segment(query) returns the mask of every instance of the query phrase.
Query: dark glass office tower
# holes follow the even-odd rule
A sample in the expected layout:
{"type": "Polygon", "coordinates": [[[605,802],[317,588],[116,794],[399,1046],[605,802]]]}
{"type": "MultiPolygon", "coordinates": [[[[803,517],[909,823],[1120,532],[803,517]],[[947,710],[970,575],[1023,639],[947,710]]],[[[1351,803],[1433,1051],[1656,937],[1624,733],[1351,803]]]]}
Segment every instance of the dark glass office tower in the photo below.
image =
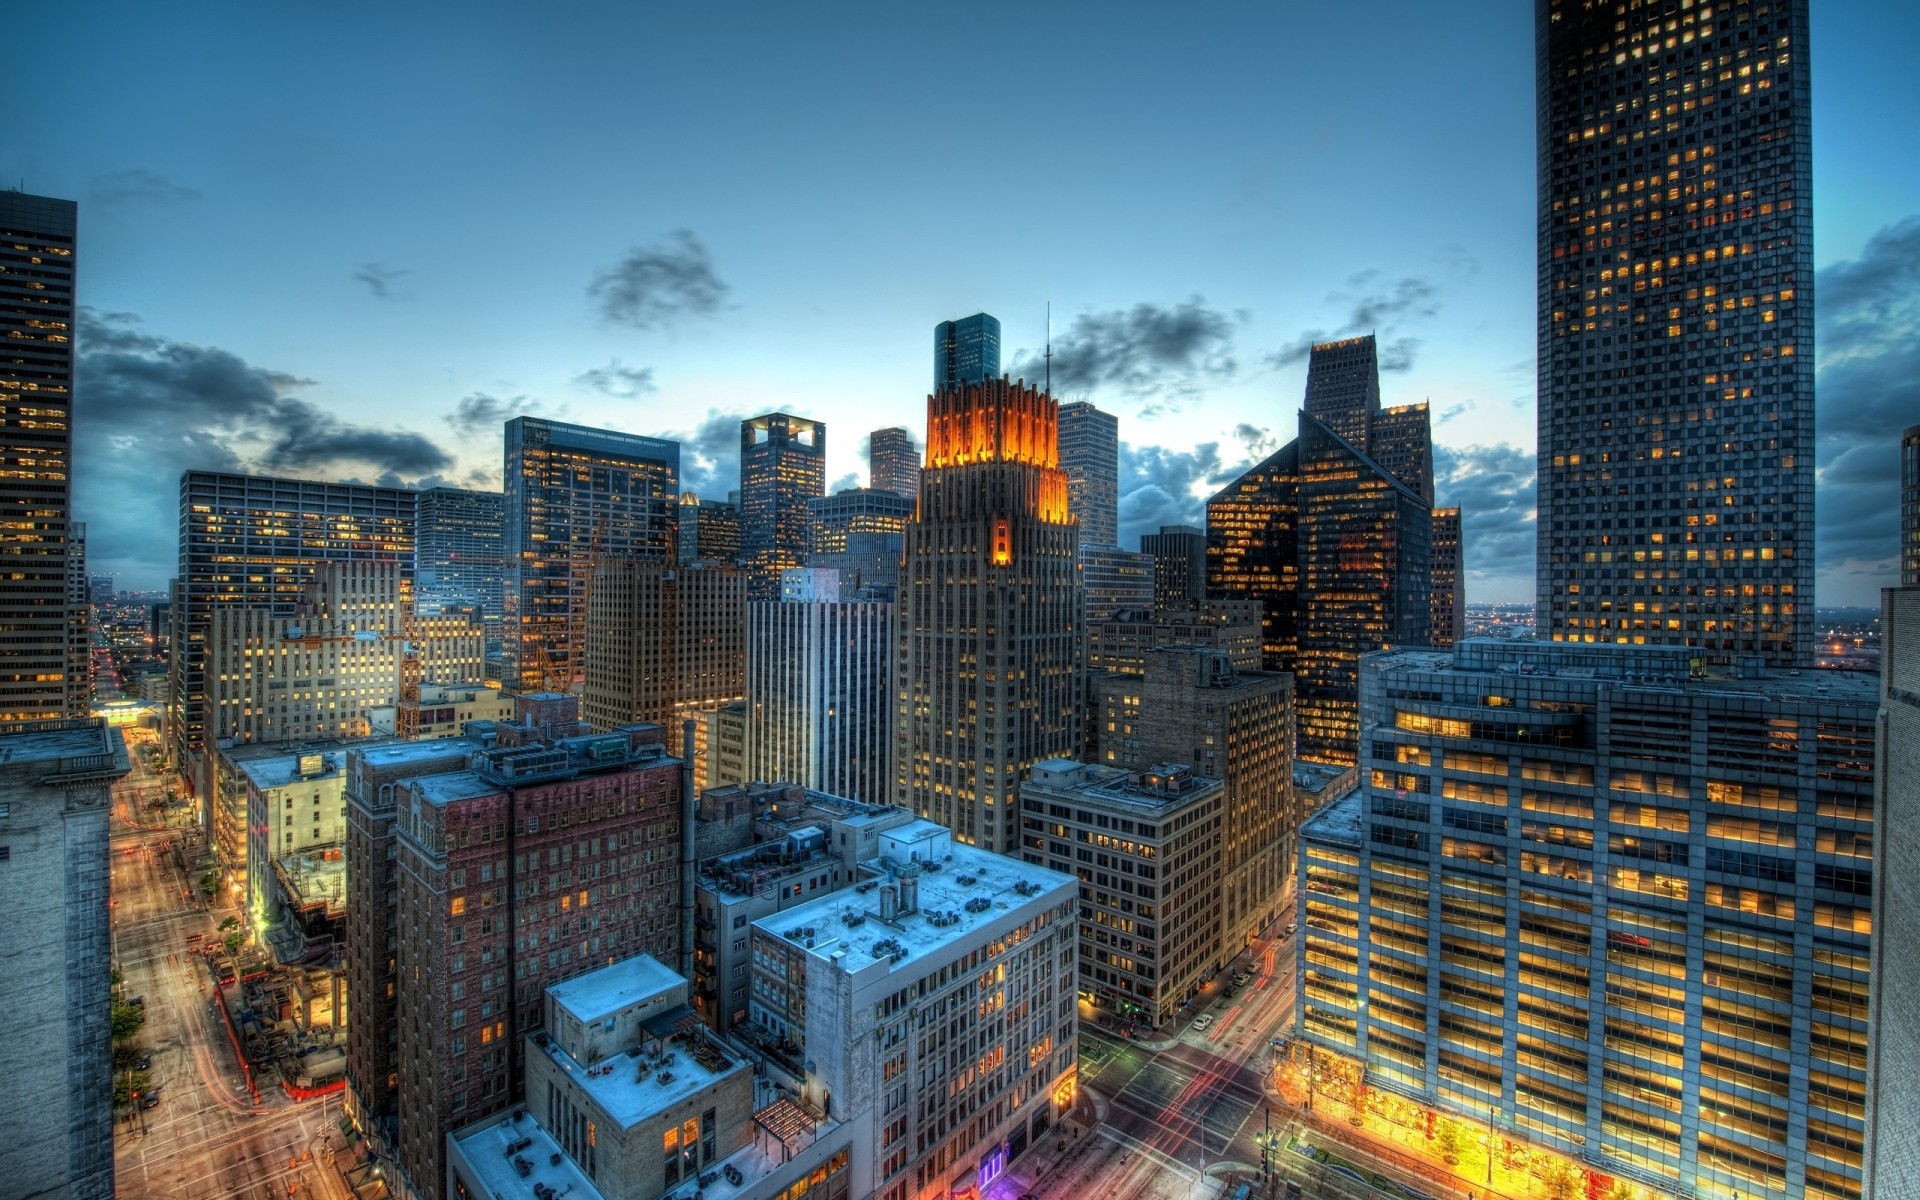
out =
{"type": "Polygon", "coordinates": [[[87,695],[71,677],[85,671],[86,659],[69,655],[67,583],[71,461],[75,260],[77,205],[72,201],[0,190],[0,329],[5,329],[5,351],[0,353],[0,456],[13,476],[0,491],[0,528],[7,529],[7,567],[0,580],[0,723],[86,715],[87,695]]]}
{"type": "Polygon", "coordinates": [[[630,556],[673,560],[677,550],[676,518],[680,453],[679,442],[520,416],[507,423],[505,432],[506,584],[504,595],[504,684],[519,691],[578,690],[583,680],[588,587],[595,563],[603,556],[630,556]]]}
{"type": "Polygon", "coordinates": [[[825,494],[825,424],[775,412],[741,422],[741,502],[742,560],[749,572],[749,601],[770,601],[779,599],[781,570],[806,565],[808,549],[808,502],[825,494]]]}
{"type": "Polygon", "coordinates": [[[1358,733],[1358,660],[1363,653],[1399,646],[1425,647],[1431,639],[1430,543],[1431,513],[1427,501],[1318,420],[1302,416],[1299,440],[1299,650],[1294,664],[1299,758],[1348,766],[1355,761],[1358,733]]]}
{"type": "Polygon", "coordinates": [[[1813,630],[1813,260],[1807,0],[1745,0],[1690,6],[1676,0],[1624,8],[1575,0],[1537,0],[1538,168],[1538,629],[1556,641],[1693,645],[1711,662],[1797,663],[1810,653],[1813,630]]]}
{"type": "Polygon", "coordinates": [[[1146,534],[1141,537],[1141,552],[1154,559],[1154,609],[1160,611],[1192,611],[1200,609],[1206,601],[1206,535],[1202,529],[1183,525],[1161,525],[1157,534],[1146,534]]]}
{"type": "Polygon", "coordinates": [[[1372,419],[1380,408],[1377,349],[1375,336],[1371,334],[1311,346],[1304,411],[1353,444],[1364,447],[1368,444],[1372,419]]]}
{"type": "Polygon", "coordinates": [[[1000,376],[1000,325],[996,318],[982,312],[969,317],[938,323],[935,332],[934,374],[933,392],[982,382],[1000,376]]]}
{"type": "Polygon", "coordinates": [[[1268,670],[1291,670],[1298,650],[1299,533],[1299,458],[1297,441],[1290,442],[1209,499],[1206,518],[1206,579],[1209,598],[1217,601],[1252,600],[1259,608],[1261,624],[1261,668],[1268,670]]]}

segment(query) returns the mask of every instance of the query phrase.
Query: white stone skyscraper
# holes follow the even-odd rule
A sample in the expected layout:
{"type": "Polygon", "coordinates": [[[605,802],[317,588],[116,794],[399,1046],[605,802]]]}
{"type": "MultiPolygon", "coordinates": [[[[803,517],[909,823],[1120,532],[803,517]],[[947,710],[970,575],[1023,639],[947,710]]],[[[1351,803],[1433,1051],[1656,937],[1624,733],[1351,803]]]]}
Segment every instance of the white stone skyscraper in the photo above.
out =
{"type": "Polygon", "coordinates": [[[1069,511],[1079,519],[1081,547],[1107,547],[1118,546],[1118,418],[1086,402],[1072,402],[1059,405],[1059,438],[1060,466],[1067,478],[1069,511]]]}
{"type": "Polygon", "coordinates": [[[749,604],[747,621],[745,770],[751,779],[791,783],[868,803],[886,803],[892,791],[889,776],[893,714],[891,679],[893,604],[848,586],[844,592],[837,570],[802,568],[783,572],[782,600],[749,604]]]}
{"type": "Polygon", "coordinates": [[[1082,739],[1079,721],[1083,599],[1077,574],[1078,528],[1068,508],[1067,479],[1059,465],[1058,408],[1053,398],[1022,383],[999,378],[929,396],[927,452],[916,519],[909,524],[896,619],[894,801],[949,827],[958,840],[1003,853],[1015,846],[1018,777],[1031,763],[1076,752],[1082,739]]]}

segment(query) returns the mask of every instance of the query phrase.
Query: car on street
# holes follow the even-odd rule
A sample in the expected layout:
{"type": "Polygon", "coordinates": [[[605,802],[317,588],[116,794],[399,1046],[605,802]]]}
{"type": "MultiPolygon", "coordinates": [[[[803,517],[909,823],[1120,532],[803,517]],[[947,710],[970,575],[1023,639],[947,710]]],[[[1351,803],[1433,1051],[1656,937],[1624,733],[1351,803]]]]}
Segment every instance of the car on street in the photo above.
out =
{"type": "Polygon", "coordinates": [[[1213,1023],[1213,1016],[1210,1014],[1204,1014],[1192,1021],[1191,1028],[1195,1031],[1204,1031],[1213,1023]]]}
{"type": "Polygon", "coordinates": [[[1285,929],[1285,936],[1293,936],[1297,928],[1297,923],[1289,923],[1285,929]]]}
{"type": "Polygon", "coordinates": [[[151,1069],[151,1054],[143,1054],[137,1059],[136,1068],[143,1071],[151,1069]]]}

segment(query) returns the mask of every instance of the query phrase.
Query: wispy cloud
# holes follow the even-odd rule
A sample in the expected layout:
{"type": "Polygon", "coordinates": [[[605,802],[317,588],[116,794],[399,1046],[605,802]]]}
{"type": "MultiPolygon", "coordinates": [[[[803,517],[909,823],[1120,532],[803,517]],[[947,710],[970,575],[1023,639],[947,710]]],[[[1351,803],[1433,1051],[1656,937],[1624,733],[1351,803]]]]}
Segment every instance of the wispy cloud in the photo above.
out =
{"type": "Polygon", "coordinates": [[[574,377],[575,384],[593,389],[616,399],[634,399],[656,390],[651,369],[626,367],[616,357],[605,366],[592,368],[574,377]]]}
{"type": "Polygon", "coordinates": [[[660,245],[631,248],[617,263],[598,274],[586,290],[604,320],[642,330],[667,328],[685,316],[708,316],[718,311],[728,296],[729,287],[717,274],[709,251],[693,232],[681,228],[660,245]]]}
{"type": "Polygon", "coordinates": [[[366,263],[353,273],[352,278],[365,286],[372,295],[381,300],[410,298],[398,290],[399,281],[411,272],[405,269],[390,268],[378,263],[366,263]]]}
{"type": "Polygon", "coordinates": [[[147,203],[163,203],[193,201],[202,198],[199,191],[176,183],[147,168],[128,168],[94,176],[90,183],[88,198],[90,205],[108,207],[147,203]]]}

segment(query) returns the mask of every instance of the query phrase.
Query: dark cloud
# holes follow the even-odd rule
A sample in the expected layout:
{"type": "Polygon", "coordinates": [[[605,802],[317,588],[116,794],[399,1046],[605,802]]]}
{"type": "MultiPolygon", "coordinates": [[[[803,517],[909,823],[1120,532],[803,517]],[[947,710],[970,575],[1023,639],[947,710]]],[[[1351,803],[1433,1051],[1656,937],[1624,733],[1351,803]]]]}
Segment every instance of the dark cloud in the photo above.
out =
{"type": "Polygon", "coordinates": [[[724,501],[728,492],[739,487],[740,422],[749,414],[712,410],[691,432],[668,431],[660,435],[681,442],[681,485],[684,490],[694,491],[703,498],[724,501]]]}
{"type": "Polygon", "coordinates": [[[590,369],[573,378],[575,384],[591,388],[611,397],[619,399],[634,399],[656,390],[651,369],[626,367],[615,357],[607,366],[590,369]]]}
{"type": "Polygon", "coordinates": [[[1532,595],[1536,539],[1536,456],[1532,450],[1502,443],[1461,447],[1434,446],[1437,503],[1462,508],[1462,538],[1470,598],[1508,598],[1532,595]]]}
{"type": "Polygon", "coordinates": [[[1872,604],[1877,588],[1897,582],[1899,471],[1897,443],[1903,428],[1920,420],[1920,217],[1912,217],[1877,232],[1855,260],[1836,263],[1817,273],[1818,329],[1816,541],[1821,604],[1872,604]]]}
{"type": "Polygon", "coordinates": [[[1242,448],[1230,458],[1223,455],[1219,442],[1207,442],[1185,451],[1121,442],[1119,458],[1119,509],[1120,545],[1137,549],[1140,535],[1156,532],[1162,524],[1183,524],[1205,528],[1205,500],[1279,446],[1268,430],[1241,423],[1232,433],[1242,448]]]}
{"type": "Polygon", "coordinates": [[[381,299],[404,299],[409,297],[397,290],[398,281],[410,273],[407,269],[390,268],[378,263],[367,263],[354,272],[352,278],[365,286],[374,297],[381,299]]]}
{"type": "Polygon", "coordinates": [[[826,488],[826,494],[831,495],[846,491],[857,489],[863,486],[860,476],[856,473],[848,473],[832,481],[826,488]]]}
{"type": "Polygon", "coordinates": [[[177,184],[150,170],[143,168],[131,168],[98,175],[91,180],[88,197],[91,205],[107,207],[130,204],[188,201],[201,199],[201,193],[196,190],[177,184]]]}
{"type": "Polygon", "coordinates": [[[1470,401],[1460,401],[1440,409],[1434,416],[1434,424],[1438,425],[1446,423],[1471,410],[1474,404],[1470,401]]]}
{"type": "MultiPolygon", "coordinates": [[[[1369,270],[1350,277],[1347,289],[1329,294],[1326,304],[1349,306],[1347,318],[1331,332],[1318,328],[1306,331],[1264,357],[1268,367],[1284,369],[1309,358],[1312,345],[1336,338],[1372,333],[1379,337],[1379,368],[1384,372],[1410,372],[1422,341],[1399,332],[1400,323],[1431,318],[1440,311],[1439,288],[1429,280],[1410,275],[1380,287],[1380,272],[1369,270]]],[[[1468,259],[1471,270],[1457,262],[1452,264],[1455,273],[1469,276],[1477,271],[1477,264],[1468,259]]]]}
{"type": "MultiPolygon", "coordinates": [[[[1160,409],[1170,407],[1165,394],[1193,394],[1205,381],[1230,379],[1238,370],[1232,346],[1236,318],[1207,307],[1203,296],[1168,308],[1142,302],[1130,308],[1080,314],[1052,343],[1051,382],[1056,395],[1111,392],[1129,396],[1161,394],[1160,409]]],[[[1015,356],[1009,372],[1035,383],[1046,376],[1048,365],[1041,353],[1029,350],[1015,356]]]]}
{"type": "Polygon", "coordinates": [[[1401,337],[1378,346],[1379,371],[1391,373],[1403,373],[1411,371],[1416,354],[1422,343],[1419,338],[1401,337]]]}
{"type": "Polygon", "coordinates": [[[183,469],[252,470],[326,478],[360,477],[400,481],[452,469],[453,457],[429,438],[411,431],[353,425],[297,395],[313,382],[291,373],[257,366],[224,349],[176,341],[142,331],[131,314],[81,311],[76,369],[75,510],[89,525],[90,551],[102,569],[156,582],[175,571],[176,514],[169,496],[183,469]]]}
{"type": "MultiPolygon", "coordinates": [[[[1344,327],[1355,332],[1372,331],[1401,318],[1430,318],[1438,313],[1437,290],[1430,281],[1410,276],[1401,279],[1386,289],[1366,292],[1353,300],[1354,307],[1344,327]]],[[[1354,276],[1349,284],[1358,287],[1370,286],[1378,275],[1374,271],[1354,276]]]]}
{"type": "Polygon", "coordinates": [[[523,395],[508,397],[497,397],[487,393],[476,392],[460,400],[452,410],[445,414],[445,420],[458,433],[464,436],[492,433],[498,435],[505,423],[517,416],[535,414],[543,411],[539,400],[523,395]]]}
{"type": "Polygon", "coordinates": [[[586,290],[605,320],[643,330],[668,327],[685,315],[710,315],[720,309],[728,294],[728,285],[716,274],[709,251],[690,230],[676,230],[664,245],[633,248],[617,263],[597,276],[586,290]]]}

